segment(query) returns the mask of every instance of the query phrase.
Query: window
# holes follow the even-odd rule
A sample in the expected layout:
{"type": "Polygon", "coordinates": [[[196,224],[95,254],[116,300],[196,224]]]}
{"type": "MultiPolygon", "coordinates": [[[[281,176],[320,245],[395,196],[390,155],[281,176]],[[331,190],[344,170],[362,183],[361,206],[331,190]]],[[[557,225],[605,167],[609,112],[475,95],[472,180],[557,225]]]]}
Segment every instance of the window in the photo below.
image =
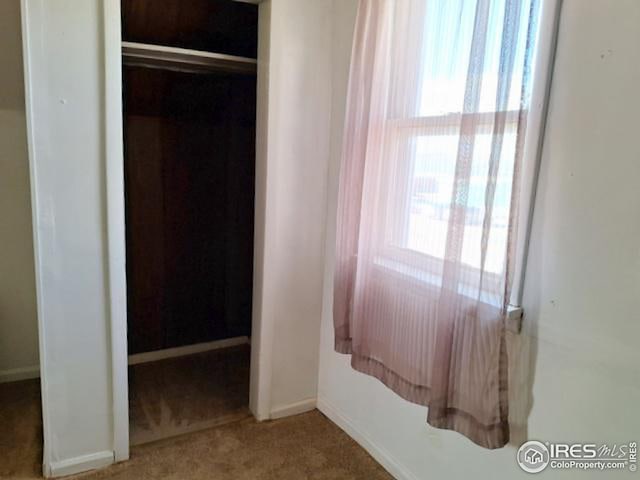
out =
{"type": "MultiPolygon", "coordinates": [[[[432,0],[426,2],[424,17],[413,17],[423,23],[424,32],[418,66],[413,79],[400,69],[393,71],[388,120],[389,141],[394,145],[389,151],[403,153],[389,158],[398,162],[392,166],[400,176],[390,190],[387,204],[404,213],[399,220],[389,225],[386,241],[386,257],[398,260],[410,257],[432,271],[438,271],[438,262],[444,259],[454,185],[456,162],[461,135],[473,136],[473,154],[468,176],[465,229],[461,260],[465,266],[500,275],[504,270],[513,178],[513,160],[516,155],[518,126],[522,119],[521,105],[528,100],[529,91],[523,91],[527,28],[517,30],[510,84],[500,99],[496,99],[505,8],[505,1],[491,3],[487,27],[487,36],[477,106],[472,112],[463,112],[476,5],[470,1],[432,0]],[[481,251],[483,225],[485,218],[490,156],[499,148],[500,158],[492,198],[486,256],[483,268],[481,251]],[[394,105],[394,101],[407,98],[401,91],[412,88],[416,90],[415,106],[394,105]],[[496,148],[494,134],[497,122],[504,122],[504,128],[499,135],[500,146],[496,148]],[[421,262],[416,253],[424,257],[421,262]]],[[[521,24],[525,26],[531,5],[528,1],[521,10],[521,24]]]]}
{"type": "MultiPolygon", "coordinates": [[[[527,232],[528,213],[522,206],[536,176],[523,158],[536,155],[543,110],[539,100],[531,110],[532,62],[538,40],[539,0],[360,0],[351,65],[338,205],[334,299],[335,349],[351,356],[352,368],[377,378],[407,401],[429,406],[427,422],[434,427],[456,430],[485,448],[499,448],[508,442],[505,328],[514,281],[521,266],[519,246],[527,232]]],[[[555,0],[543,0],[548,4],[547,25],[555,25],[555,0]]],[[[553,41],[543,37],[548,59],[553,41]]],[[[546,92],[546,86],[538,84],[537,93],[546,92]]]]}

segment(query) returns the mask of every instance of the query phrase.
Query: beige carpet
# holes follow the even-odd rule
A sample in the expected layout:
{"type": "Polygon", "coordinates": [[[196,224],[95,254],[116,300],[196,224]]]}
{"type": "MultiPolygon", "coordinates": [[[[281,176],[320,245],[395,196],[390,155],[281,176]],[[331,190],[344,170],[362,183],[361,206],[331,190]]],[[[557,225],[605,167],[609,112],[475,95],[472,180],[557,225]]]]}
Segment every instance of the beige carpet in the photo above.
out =
{"type": "Polygon", "coordinates": [[[209,428],[248,417],[250,348],[248,344],[176,358],[129,366],[130,441],[133,446],[209,428]]]}
{"type": "MultiPolygon", "coordinates": [[[[225,480],[374,480],[391,478],[362,448],[317,410],[309,413],[275,421],[259,423],[248,418],[194,433],[133,447],[130,460],[99,471],[72,477],[84,480],[110,479],[225,480]]],[[[0,384],[0,478],[31,480],[39,478],[42,451],[39,381],[0,384]]]]}
{"type": "Polygon", "coordinates": [[[42,426],[39,379],[0,384],[0,478],[15,479],[26,479],[39,478],[41,474],[42,450],[42,426]]]}
{"type": "Polygon", "coordinates": [[[391,478],[364,450],[318,411],[270,422],[257,423],[252,418],[208,430],[132,448],[130,461],[94,473],[76,476],[81,479],[146,480],[159,479],[178,480],[371,480],[391,478]]]}

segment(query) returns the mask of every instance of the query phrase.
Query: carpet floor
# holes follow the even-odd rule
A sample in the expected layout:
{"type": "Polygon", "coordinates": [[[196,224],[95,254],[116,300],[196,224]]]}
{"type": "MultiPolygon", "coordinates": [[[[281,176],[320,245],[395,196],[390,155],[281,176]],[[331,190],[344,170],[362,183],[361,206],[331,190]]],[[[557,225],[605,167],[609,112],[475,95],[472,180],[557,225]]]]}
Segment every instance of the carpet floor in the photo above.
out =
{"type": "MultiPolygon", "coordinates": [[[[305,414],[278,420],[258,423],[250,417],[204,430],[132,447],[130,460],[101,470],[68,478],[87,480],[154,480],[158,479],[177,480],[379,480],[392,478],[359,445],[316,410],[305,414]]],[[[41,477],[42,443],[39,380],[0,384],[0,479],[33,480],[41,477]]]]}
{"type": "Polygon", "coordinates": [[[249,385],[250,347],[248,344],[180,357],[129,366],[129,395],[130,439],[131,445],[138,445],[209,428],[249,417],[249,385]]]}
{"type": "Polygon", "coordinates": [[[0,479],[32,479],[41,477],[42,449],[42,424],[40,394],[40,383],[39,379],[0,384],[0,479]]]}
{"type": "Polygon", "coordinates": [[[355,442],[317,410],[304,414],[274,421],[258,423],[253,418],[178,437],[132,448],[130,461],[88,474],[78,475],[73,479],[92,480],[154,480],[158,479],[175,480],[384,480],[392,478],[355,442]]]}

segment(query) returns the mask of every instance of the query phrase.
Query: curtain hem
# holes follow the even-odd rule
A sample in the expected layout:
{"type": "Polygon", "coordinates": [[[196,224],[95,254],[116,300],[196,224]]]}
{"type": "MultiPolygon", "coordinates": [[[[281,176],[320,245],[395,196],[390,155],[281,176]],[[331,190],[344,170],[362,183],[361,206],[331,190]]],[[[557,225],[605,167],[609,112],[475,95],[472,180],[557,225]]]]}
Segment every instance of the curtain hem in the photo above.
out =
{"type": "Polygon", "coordinates": [[[509,442],[509,425],[507,420],[488,425],[481,422],[469,413],[455,408],[430,406],[433,402],[430,388],[423,385],[415,385],[378,361],[372,358],[358,354],[353,352],[351,339],[335,339],[335,351],[338,353],[351,355],[351,365],[353,369],[377,379],[402,398],[412,403],[428,407],[427,423],[435,428],[455,431],[463,435],[476,444],[487,449],[495,449],[504,447],[509,442]]]}

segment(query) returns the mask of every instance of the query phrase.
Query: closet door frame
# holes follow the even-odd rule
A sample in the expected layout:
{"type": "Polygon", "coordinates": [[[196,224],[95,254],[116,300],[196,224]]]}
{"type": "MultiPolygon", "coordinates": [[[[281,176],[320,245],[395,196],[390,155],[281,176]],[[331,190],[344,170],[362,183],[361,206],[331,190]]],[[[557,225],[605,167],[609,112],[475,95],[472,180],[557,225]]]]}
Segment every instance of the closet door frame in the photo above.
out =
{"type": "MultiPolygon", "coordinates": [[[[129,458],[128,361],[127,344],[126,251],[125,230],[123,122],[121,13],[120,0],[104,0],[104,46],[106,189],[106,198],[110,317],[110,329],[112,362],[113,424],[114,460],[118,462],[129,458]]],[[[262,324],[257,295],[254,293],[254,306],[252,322],[250,401],[250,410],[259,421],[270,417],[270,380],[271,348],[267,326],[262,324]]],[[[260,114],[261,106],[267,103],[267,88],[260,88],[267,80],[267,71],[258,67],[257,156],[260,156],[260,131],[266,131],[266,116],[260,114]]],[[[264,250],[264,236],[256,233],[254,241],[254,292],[261,292],[263,282],[262,269],[256,267],[261,264],[264,250]]],[[[255,218],[265,218],[265,203],[257,196],[259,185],[265,185],[266,169],[256,168],[256,191],[255,218]]],[[[260,6],[259,23],[266,32],[259,36],[268,35],[269,10],[260,6]]],[[[259,49],[258,57],[268,54],[268,40],[265,47],[259,49]]]]}
{"type": "Polygon", "coordinates": [[[109,276],[109,292],[113,410],[113,436],[114,460],[117,462],[129,459],[128,349],[127,344],[127,305],[124,172],[124,131],[123,127],[121,17],[120,0],[104,0],[104,71],[105,113],[105,159],[107,234],[107,261],[109,276]]]}

